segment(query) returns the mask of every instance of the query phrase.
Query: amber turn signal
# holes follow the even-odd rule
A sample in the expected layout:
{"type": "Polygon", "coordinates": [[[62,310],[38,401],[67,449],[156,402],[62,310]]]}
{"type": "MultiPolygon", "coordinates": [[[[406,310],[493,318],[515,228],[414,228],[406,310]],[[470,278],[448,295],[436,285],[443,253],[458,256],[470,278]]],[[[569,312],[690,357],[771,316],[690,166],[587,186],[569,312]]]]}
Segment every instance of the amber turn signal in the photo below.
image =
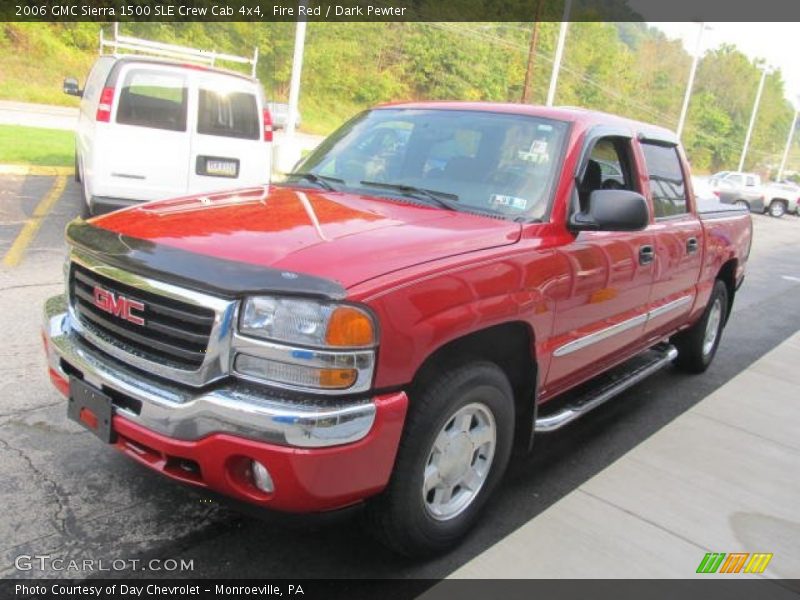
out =
{"type": "Polygon", "coordinates": [[[354,307],[342,306],[335,309],[330,317],[326,334],[326,343],[331,346],[340,347],[360,347],[373,345],[375,341],[375,332],[371,318],[363,311],[354,307]]]}

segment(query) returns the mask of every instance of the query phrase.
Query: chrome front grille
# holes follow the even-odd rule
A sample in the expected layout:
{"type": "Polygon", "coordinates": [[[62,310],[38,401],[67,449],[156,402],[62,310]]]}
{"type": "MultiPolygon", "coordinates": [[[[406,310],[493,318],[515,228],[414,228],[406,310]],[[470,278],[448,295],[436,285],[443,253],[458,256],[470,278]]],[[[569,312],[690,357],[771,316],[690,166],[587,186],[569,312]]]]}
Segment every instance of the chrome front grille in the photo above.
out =
{"type": "Polygon", "coordinates": [[[74,265],[71,272],[70,291],[72,302],[80,319],[87,325],[97,330],[102,334],[130,347],[143,356],[185,369],[196,369],[203,363],[215,317],[214,310],[194,306],[165,297],[143,291],[98,274],[78,265],[74,265]],[[143,324],[135,324],[101,309],[94,302],[94,292],[97,287],[115,296],[140,303],[145,307],[140,314],[143,324]]]}
{"type": "Polygon", "coordinates": [[[113,357],[150,374],[167,378],[175,382],[200,387],[229,374],[231,331],[237,304],[235,300],[220,298],[138,275],[97,261],[90,256],[74,250],[71,254],[68,279],[69,309],[74,329],[89,343],[113,357]],[[119,308],[132,302],[136,308],[128,313],[119,308]],[[112,302],[110,306],[100,302],[103,298],[112,302]]]}

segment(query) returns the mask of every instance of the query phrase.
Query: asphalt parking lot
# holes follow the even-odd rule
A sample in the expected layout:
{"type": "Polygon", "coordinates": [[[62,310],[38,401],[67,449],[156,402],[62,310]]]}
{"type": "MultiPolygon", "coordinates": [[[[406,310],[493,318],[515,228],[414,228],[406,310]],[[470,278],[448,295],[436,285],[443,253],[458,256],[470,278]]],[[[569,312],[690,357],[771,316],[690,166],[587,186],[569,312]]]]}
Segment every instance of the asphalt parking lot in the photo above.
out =
{"type": "Polygon", "coordinates": [[[91,575],[50,570],[16,571],[14,564],[19,555],[47,555],[79,560],[173,558],[193,561],[194,571],[177,572],[121,571],[115,574],[128,577],[181,576],[207,577],[336,578],[358,577],[441,578],[522,525],[674,419],[800,328],[800,218],[789,215],[780,220],[754,215],[755,235],[749,270],[714,365],[703,376],[687,376],[668,369],[638,385],[609,404],[558,433],[538,437],[533,455],[515,462],[478,527],[462,545],[448,555],[424,563],[399,559],[372,540],[358,525],[358,513],[324,521],[269,515],[263,521],[242,515],[195,490],[170,482],[103,446],[92,435],[67,420],[65,402],[48,383],[39,334],[40,310],[44,299],[62,290],[63,226],[79,213],[80,191],[69,175],[0,175],[0,324],[3,340],[0,353],[0,501],[0,577],[47,577],[91,575]]]}

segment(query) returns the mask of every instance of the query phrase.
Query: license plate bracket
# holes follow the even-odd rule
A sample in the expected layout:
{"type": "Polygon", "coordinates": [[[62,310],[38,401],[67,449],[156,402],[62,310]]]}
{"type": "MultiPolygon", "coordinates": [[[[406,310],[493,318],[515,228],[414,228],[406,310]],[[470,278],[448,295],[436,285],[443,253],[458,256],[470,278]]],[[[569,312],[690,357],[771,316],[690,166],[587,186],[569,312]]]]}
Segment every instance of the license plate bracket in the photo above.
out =
{"type": "Polygon", "coordinates": [[[112,421],[113,411],[111,398],[100,390],[71,375],[69,382],[69,398],[67,414],[69,418],[79,423],[106,443],[111,443],[115,441],[112,421]]]}

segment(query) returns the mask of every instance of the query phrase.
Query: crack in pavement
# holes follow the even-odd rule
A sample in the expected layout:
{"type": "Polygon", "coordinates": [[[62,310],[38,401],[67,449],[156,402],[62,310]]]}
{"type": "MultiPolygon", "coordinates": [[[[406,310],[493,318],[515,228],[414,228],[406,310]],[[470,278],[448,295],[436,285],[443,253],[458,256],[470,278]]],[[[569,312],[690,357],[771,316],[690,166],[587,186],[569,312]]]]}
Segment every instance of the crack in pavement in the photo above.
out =
{"type": "Polygon", "coordinates": [[[28,467],[33,476],[34,481],[38,481],[50,490],[50,495],[55,499],[56,509],[52,523],[54,527],[64,535],[78,537],[83,533],[78,527],[73,512],[69,507],[68,502],[69,495],[61,486],[35,465],[32,459],[22,450],[14,447],[5,440],[0,439],[0,447],[16,454],[28,467]]]}

